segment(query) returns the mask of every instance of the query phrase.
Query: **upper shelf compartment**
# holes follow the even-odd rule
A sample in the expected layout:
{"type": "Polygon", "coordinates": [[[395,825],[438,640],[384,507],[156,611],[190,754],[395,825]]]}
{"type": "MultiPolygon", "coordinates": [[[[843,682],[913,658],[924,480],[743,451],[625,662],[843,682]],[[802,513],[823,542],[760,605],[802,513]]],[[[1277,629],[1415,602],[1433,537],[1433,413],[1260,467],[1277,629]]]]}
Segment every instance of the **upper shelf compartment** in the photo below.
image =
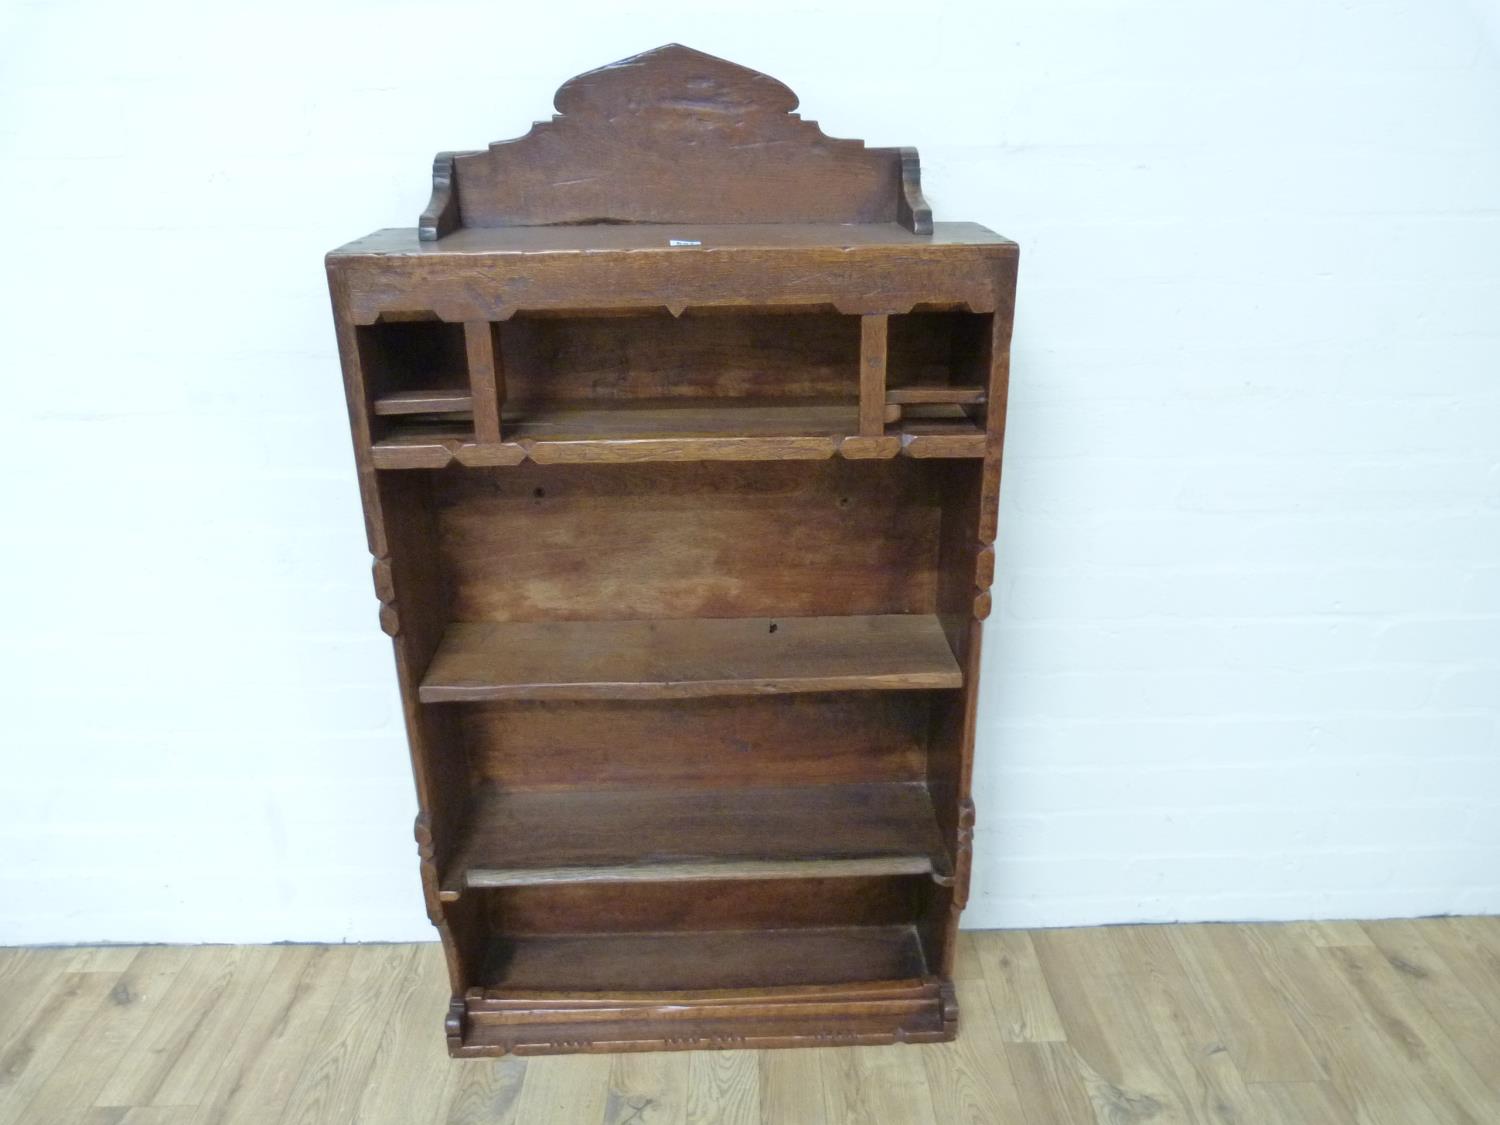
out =
{"type": "MultiPolygon", "coordinates": [[[[455,460],[468,465],[621,461],[820,459],[839,453],[854,458],[909,456],[984,457],[986,449],[982,416],[983,387],[937,397],[889,397],[885,388],[888,321],[903,369],[925,377],[939,353],[945,358],[967,349],[971,321],[988,325],[988,316],[924,316],[915,330],[900,326],[908,317],[840,313],[830,306],[623,310],[526,311],[502,322],[383,324],[357,330],[377,342],[417,334],[408,349],[366,347],[361,356],[378,367],[371,384],[383,390],[373,400],[374,461],[377,468],[440,468],[455,460]],[[427,355],[441,346],[446,361],[459,354],[470,391],[425,392],[427,355]],[[941,419],[922,415],[921,403],[952,407],[941,419]],[[939,330],[960,323],[964,340],[956,344],[939,330]]],[[[980,356],[951,361],[966,379],[980,356]]]]}

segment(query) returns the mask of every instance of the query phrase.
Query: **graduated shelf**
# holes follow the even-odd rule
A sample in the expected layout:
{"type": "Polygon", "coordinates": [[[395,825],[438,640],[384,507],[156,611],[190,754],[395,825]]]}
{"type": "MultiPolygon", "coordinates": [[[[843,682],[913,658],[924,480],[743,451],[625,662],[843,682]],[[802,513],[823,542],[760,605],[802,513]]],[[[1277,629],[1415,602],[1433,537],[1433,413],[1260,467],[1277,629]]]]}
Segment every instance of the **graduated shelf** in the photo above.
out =
{"type": "Polygon", "coordinates": [[[913,782],[746,789],[623,789],[603,791],[507,792],[492,785],[476,793],[463,839],[451,862],[441,897],[454,901],[467,889],[547,884],[869,876],[930,874],[942,882],[952,877],[926,786],[913,782]]]}
{"type": "Polygon", "coordinates": [[[918,980],[929,972],[914,925],[891,925],[773,930],[556,935],[493,939],[481,974],[486,999],[522,993],[615,993],[794,988],[918,980]]]}
{"type": "Polygon", "coordinates": [[[859,690],[952,689],[962,687],[962,675],[937,616],[930,615],[877,615],[864,616],[502,623],[457,623],[449,625],[419,688],[422,703],[557,699],[666,699],[704,696],[859,690]]]}

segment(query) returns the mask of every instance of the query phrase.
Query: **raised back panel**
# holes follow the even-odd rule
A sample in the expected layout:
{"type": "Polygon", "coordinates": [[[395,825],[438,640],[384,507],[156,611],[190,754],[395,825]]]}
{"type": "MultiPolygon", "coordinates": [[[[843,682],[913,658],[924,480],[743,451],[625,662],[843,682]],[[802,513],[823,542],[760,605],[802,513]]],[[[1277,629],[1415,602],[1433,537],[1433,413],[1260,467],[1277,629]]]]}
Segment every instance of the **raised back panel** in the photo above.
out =
{"type": "Polygon", "coordinates": [[[941,504],[935,471],[920,461],[836,461],[580,466],[535,466],[446,470],[435,477],[439,549],[451,589],[453,618],[460,621],[616,620],[924,613],[934,612],[941,504]]]}
{"type": "Polygon", "coordinates": [[[906,922],[918,915],[933,886],[925,876],[901,877],[814,878],[764,881],[751,880],[533,886],[486,890],[480,896],[490,913],[492,929],[511,934],[667,931],[867,925],[906,922]]]}
{"type": "Polygon", "coordinates": [[[434,196],[419,224],[422,239],[435,240],[455,228],[600,223],[901,223],[917,233],[931,234],[931,214],[921,197],[915,149],[866,148],[862,141],[831,138],[794,112],[799,99],[787,86],[763,74],[675,43],[578,75],[558,89],[554,102],[558,114],[518,139],[494,143],[485,151],[439,154],[434,167],[434,196]]]}
{"type": "Polygon", "coordinates": [[[511,790],[804,786],[825,784],[920,781],[924,779],[930,692],[868,692],[656,701],[524,702],[463,707],[459,720],[476,781],[498,783],[511,790]]]}
{"type": "Polygon", "coordinates": [[[696,310],[677,318],[665,310],[621,316],[517,316],[503,324],[500,331],[508,407],[522,407],[544,402],[616,402],[640,399],[818,398],[857,401],[861,318],[822,311],[774,313],[734,309],[727,312],[696,310]]]}

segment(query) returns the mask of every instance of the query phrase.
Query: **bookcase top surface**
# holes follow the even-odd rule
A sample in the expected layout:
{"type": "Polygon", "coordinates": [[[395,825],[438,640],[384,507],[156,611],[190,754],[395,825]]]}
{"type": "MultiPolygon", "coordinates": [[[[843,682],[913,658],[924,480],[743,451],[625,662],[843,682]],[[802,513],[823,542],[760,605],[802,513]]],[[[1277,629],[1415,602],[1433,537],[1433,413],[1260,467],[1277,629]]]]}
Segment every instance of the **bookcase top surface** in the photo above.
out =
{"type": "Polygon", "coordinates": [[[332,251],[329,259],[408,256],[435,259],[484,255],[518,255],[629,252],[689,254],[727,250],[778,251],[897,251],[909,254],[913,249],[941,252],[963,249],[1013,255],[1017,244],[974,222],[935,222],[931,234],[919,235],[894,222],[886,223],[612,224],[460,228],[438,241],[420,239],[418,228],[384,228],[332,251]]]}
{"type": "Polygon", "coordinates": [[[329,258],[409,256],[711,249],[758,250],[1012,248],[1014,244],[973,223],[935,224],[921,188],[919,157],[914,147],[868,147],[861,140],[832,137],[797,112],[799,98],[787,85],[758,71],[673,42],[577,75],[560,85],[554,97],[555,114],[521,136],[472,150],[439,152],[433,162],[433,194],[415,229],[379,231],[333,252],[329,258]]]}

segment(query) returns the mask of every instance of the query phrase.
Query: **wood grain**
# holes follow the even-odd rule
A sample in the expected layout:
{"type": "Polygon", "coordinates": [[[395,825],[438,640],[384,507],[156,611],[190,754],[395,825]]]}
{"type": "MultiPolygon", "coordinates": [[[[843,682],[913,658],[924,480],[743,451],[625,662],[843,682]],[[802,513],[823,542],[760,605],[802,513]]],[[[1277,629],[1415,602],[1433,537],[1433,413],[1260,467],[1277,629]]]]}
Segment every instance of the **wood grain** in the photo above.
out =
{"type": "MultiPolygon", "coordinates": [[[[930,458],[984,458],[987,448],[983,431],[962,412],[943,417],[924,407],[908,407],[909,416],[887,425],[892,407],[873,409],[871,421],[861,424],[857,405],[795,402],[768,405],[763,400],[725,401],[709,406],[644,403],[616,406],[577,407],[549,405],[516,410],[503,421],[508,440],[488,445],[470,440],[470,429],[458,423],[436,422],[425,416],[401,428],[386,427],[370,451],[378,469],[431,469],[455,463],[477,466],[514,465],[529,460],[537,464],[629,464],[638,462],[827,460],[837,453],[849,459],[886,459],[899,453],[930,458]],[[874,436],[861,432],[867,424],[874,436]]],[[[377,400],[379,414],[414,414],[397,395],[377,400]]],[[[926,400],[935,407],[960,405],[944,399],[970,396],[934,394],[926,400]]],[[[412,401],[432,402],[431,396],[412,401]]]]}
{"type": "Polygon", "coordinates": [[[687,1119],[693,1121],[710,1121],[727,1125],[759,1125],[762,1119],[757,1053],[749,1050],[731,1050],[695,1056],[689,1061],[687,1119]]]}
{"type": "Polygon", "coordinates": [[[931,214],[921,196],[915,154],[898,149],[868,149],[859,141],[833,139],[794,112],[799,101],[792,91],[771,77],[675,43],[570,78],[555,94],[556,115],[516,140],[491,144],[487,150],[440,155],[435,166],[433,199],[419,222],[425,237],[439,238],[453,228],[551,224],[796,221],[854,223],[902,221],[918,232],[931,232],[931,214]]]}
{"type": "Polygon", "coordinates": [[[502,438],[500,418],[501,403],[506,396],[505,370],[497,343],[497,326],[487,321],[471,321],[464,324],[474,439],[480,443],[498,443],[502,438]]]}
{"type": "MultiPolygon", "coordinates": [[[[300,1068],[300,1074],[287,1099],[281,1118],[290,1125],[319,1125],[347,1114],[351,1119],[365,1091],[388,1024],[420,979],[414,969],[419,948],[408,946],[379,946],[374,956],[354,958],[315,1041],[304,1046],[309,1048],[300,1068]]],[[[253,1115],[259,1110],[251,1105],[246,1109],[253,1115]]]]}
{"type": "MultiPolygon", "coordinates": [[[[535,466],[443,473],[433,483],[439,558],[452,599],[453,619],[468,622],[679,618],[776,618],[933,612],[935,597],[938,535],[950,465],[897,461],[680,465],[535,466]]],[[[978,476],[979,464],[962,466],[961,473],[978,476]]]]}
{"type": "Polygon", "coordinates": [[[520,936],[544,936],[557,933],[662,932],[738,929],[742,930],[909,924],[934,886],[928,875],[724,881],[531,885],[492,889],[477,897],[489,915],[489,931],[520,936]]]}
{"type": "Polygon", "coordinates": [[[378,415],[433,414],[438,413],[466,413],[473,409],[472,396],[466,390],[437,388],[430,390],[419,390],[396,392],[376,398],[373,405],[374,413],[378,415]]]}
{"type": "Polygon", "coordinates": [[[758,1063],[760,1089],[759,1097],[764,1125],[830,1125],[823,1093],[823,1069],[819,1051],[772,1051],[760,1051],[758,1063]]]}
{"type": "Polygon", "coordinates": [[[601,1122],[608,1105],[608,1078],[611,1063],[607,1057],[586,1057],[578,1059],[560,1059],[538,1058],[529,1061],[515,1111],[515,1121],[525,1124],[548,1120],[559,1122],[601,1122]]]}
{"type": "Polygon", "coordinates": [[[87,964],[80,965],[82,951],[63,949],[19,949],[0,949],[0,981],[7,1003],[0,1007],[0,1054],[7,1050],[12,1040],[30,1025],[37,1008],[45,1003],[45,998],[63,972],[88,970],[87,964]]]}
{"type": "Polygon", "coordinates": [[[1207,1001],[1216,1027],[1233,1053],[1247,1081],[1317,1081],[1326,1077],[1294,1021],[1276,1004],[1274,984],[1237,927],[1213,925],[1172,930],[1172,936],[1186,974],[1197,983],[1197,990],[1207,1001]]]}
{"type": "Polygon", "coordinates": [[[169,987],[160,1000],[161,1014],[121,1052],[111,1077],[97,1095],[98,1105],[171,1104],[174,1092],[203,1082],[222,1058],[223,1041],[211,1035],[204,1035],[205,1014],[219,1015],[226,1006],[241,1017],[275,958],[257,947],[234,948],[201,947],[190,951],[177,965],[169,987]]]}
{"type": "Polygon", "coordinates": [[[1188,982],[1187,974],[1163,926],[1122,926],[1106,931],[1115,947],[1127,1002],[1132,1000],[1160,1046],[1159,1058],[1165,1063],[1182,1098],[1182,1108],[1188,1119],[1255,1122],[1262,1112],[1248,1085],[1221,1040],[1209,1009],[1188,982]]]}
{"type": "Polygon", "coordinates": [[[861,318],[860,378],[859,387],[859,434],[867,437],[884,435],[885,430],[886,383],[887,365],[886,342],[888,317],[883,315],[868,315],[861,318]]]}
{"type": "Polygon", "coordinates": [[[1096,1106],[1105,1106],[1113,1116],[1175,1122],[1188,1122],[1191,1112],[1154,1029],[1125,984],[1124,968],[1108,930],[1059,929],[1042,932],[1033,939],[1041,965],[1069,1044],[1084,1068],[1085,1086],[1096,1106]],[[1077,987],[1059,987],[1064,980],[1077,983],[1077,987]]]}
{"type": "MultiPolygon", "coordinates": [[[[1320,1080],[1244,1082],[1244,1052],[1216,1036],[1215,1013],[1246,996],[1243,984],[1189,971],[1187,962],[1223,960],[1223,948],[1203,949],[1214,927],[1122,927],[1050,937],[1044,932],[966,932],[977,961],[991,964],[1021,936],[1065,969],[1045,985],[1055,1011],[1093,1010],[1115,1014],[1080,1024],[1081,1041],[1003,1042],[1006,1008],[978,979],[959,981],[966,1030],[957,1043],[813,1050],[448,1060],[433,1032],[443,1001],[442,954],[437,945],[97,950],[0,950],[0,981],[5,997],[46,996],[10,1024],[10,1042],[0,1050],[0,1121],[162,1125],[309,1120],[384,1125],[577,1125],[740,1120],[810,1124],[860,1121],[1117,1125],[1178,1120],[1204,1125],[1381,1125],[1500,1121],[1500,1099],[1474,1050],[1500,997],[1500,982],[1451,970],[1436,950],[1493,951],[1493,921],[1442,919],[1341,925],[1331,930],[1285,923],[1233,927],[1240,944],[1271,982],[1248,1016],[1293,1022],[1328,1075],[1320,1080]],[[1164,1059],[1182,1097],[1170,1106],[1152,1106],[1096,1068],[1096,1059],[1164,1059]],[[178,1084],[179,1063],[156,1058],[149,1045],[182,1042],[183,1026],[200,1026],[214,1047],[184,1064],[200,1076],[178,1084]],[[213,956],[235,967],[216,1001],[206,967],[213,956]],[[249,1011],[223,997],[260,991],[249,1011]],[[1206,1068],[1215,1076],[1195,1088],[1191,1075],[1206,1068]]],[[[713,971],[713,957],[699,957],[695,971],[713,971]]]]}
{"type": "Polygon", "coordinates": [[[982,386],[953,386],[933,384],[915,384],[890,388],[886,391],[886,401],[895,405],[922,404],[978,405],[986,402],[986,389],[982,386]]]}
{"type": "Polygon", "coordinates": [[[1099,1121],[1103,1125],[1112,1125],[1121,1117],[1106,1110],[1096,1118],[1094,1106],[1085,1087],[1087,1069],[1071,1046],[1061,1041],[1012,1042],[1007,1048],[1013,1077],[1028,1120],[1036,1125],[1099,1121]]]}
{"type": "Polygon", "coordinates": [[[989,996],[999,1019],[1001,1040],[1012,1042],[1044,1042],[1065,1040],[1066,1034],[1052,999],[1052,993],[1044,976],[1030,935],[1024,931],[996,931],[983,941],[975,940],[989,996]]]}
{"type": "Polygon", "coordinates": [[[832,877],[915,874],[951,875],[925,785],[908,783],[764,789],[698,790],[688,795],[673,789],[513,793],[491,785],[478,793],[467,832],[445,881],[445,894],[456,898],[464,889],[536,884],[832,877]]]}
{"type": "Polygon", "coordinates": [[[459,716],[459,732],[477,782],[499,782],[511,791],[593,789],[628,787],[762,787],[770,777],[786,786],[919,781],[924,778],[932,693],[878,691],[659,701],[521,702],[466,706],[459,716]]]}
{"type": "Polygon", "coordinates": [[[416,309],[432,312],[445,324],[487,320],[502,323],[522,312],[618,309],[785,307],[835,305],[843,314],[900,313],[929,300],[986,313],[1012,301],[1016,245],[978,226],[958,224],[931,239],[911,239],[894,229],[822,228],[789,227],[721,228],[699,232],[726,245],[688,251],[667,246],[667,232],[610,234],[615,228],[585,227],[583,237],[549,233],[540,238],[526,228],[465,232],[430,249],[410,231],[379,234],[347,245],[328,256],[330,273],[349,288],[348,313],[354,326],[373,325],[394,312],[416,309]],[[580,250],[588,250],[587,269],[580,269],[580,250]],[[829,241],[812,241],[820,231],[829,241]]]}
{"type": "Polygon", "coordinates": [[[1358,1125],[1356,1119],[1328,1082],[1305,1082],[1283,1083],[1268,1082],[1255,1084],[1249,1088],[1258,1108],[1255,1115],[1243,1119],[1250,1122],[1262,1120],[1298,1125],[1305,1122],[1311,1125],[1358,1125]]]}
{"type": "Polygon", "coordinates": [[[964,1032],[953,1045],[927,1045],[920,1048],[935,1120],[946,1125],[985,1125],[997,1121],[1025,1121],[1026,1114],[1011,1069],[1007,1044],[1001,1039],[997,1022],[989,1016],[996,1010],[983,979],[958,980],[958,999],[966,1017],[964,1032]]]}
{"type": "Polygon", "coordinates": [[[28,1108],[47,1092],[50,1076],[63,1065],[75,1043],[81,1041],[112,1001],[121,976],[120,972],[62,972],[50,976],[28,1014],[0,1050],[0,1123],[33,1121],[28,1108]]]}
{"type": "Polygon", "coordinates": [[[461,1073],[449,1057],[444,1044],[437,1036],[411,1037],[402,1030],[432,1013],[432,997],[442,995],[447,984],[445,968],[437,958],[417,957],[411,970],[404,975],[409,985],[400,992],[376,1046],[367,1082],[357,1104],[353,1121],[360,1122],[383,1116],[395,1120],[419,1121],[433,1116],[435,1107],[451,1102],[453,1095],[448,1087],[457,1083],[461,1073]]]}
{"type": "Polygon", "coordinates": [[[215,1120],[231,1125],[248,1125],[280,1116],[336,1008],[346,1001],[345,983],[356,966],[377,962],[382,951],[377,947],[312,947],[307,958],[284,958],[276,968],[258,1004],[226,1059],[218,1080],[200,1095],[200,1103],[211,1109],[215,1120]]]}
{"type": "Polygon", "coordinates": [[[911,927],[892,926],[794,930],[767,933],[756,931],[715,931],[668,934],[562,935],[497,941],[486,967],[484,983],[488,990],[563,993],[571,991],[613,993],[757,988],[773,980],[779,988],[918,979],[926,971],[919,944],[911,927]]]}
{"type": "Polygon", "coordinates": [[[905,1125],[936,1125],[933,1104],[920,1057],[908,1048],[901,1046],[881,1046],[848,1053],[820,1052],[823,1064],[823,1086],[826,1113],[830,1120],[845,1122],[901,1122],[905,1125]]]}
{"type": "MultiPolygon", "coordinates": [[[[1277,926],[1236,927],[1240,939],[1261,967],[1272,991],[1244,1014],[1247,1019],[1265,1013],[1269,1021],[1290,1020],[1338,1099],[1358,1121],[1384,1125],[1430,1120],[1432,1112],[1422,1089],[1422,1080],[1379,1033],[1319,947],[1300,934],[1277,926]]],[[[1197,990],[1217,1016],[1236,1000],[1233,987],[1212,993],[1216,980],[1199,981],[1197,990]]],[[[1256,1061],[1252,1052],[1225,1040],[1243,1075],[1249,1076],[1248,1066],[1256,1061]]],[[[1174,941],[1190,955],[1197,933],[1174,934],[1174,941]]]]}
{"type": "Polygon", "coordinates": [[[1460,1050],[1404,983],[1405,978],[1376,948],[1340,946],[1329,948],[1323,955],[1362,1005],[1363,1012],[1396,1051],[1412,1065],[1425,1098],[1442,1120],[1483,1122],[1487,1116],[1493,1094],[1460,1050]]]}
{"type": "Polygon", "coordinates": [[[1500,1097],[1500,1022],[1426,939],[1427,927],[1411,921],[1386,921],[1366,924],[1361,928],[1396,973],[1405,989],[1411,992],[1496,1095],[1500,1097]]]}
{"type": "Polygon", "coordinates": [[[752,402],[824,401],[854,406],[858,396],[863,318],[815,306],[776,308],[710,306],[681,310],[521,311],[495,328],[504,359],[508,409],[524,415],[551,407],[596,407],[641,402],[706,406],[752,402]]]}
{"type": "Polygon", "coordinates": [[[457,1070],[447,1106],[439,1105],[433,1120],[448,1125],[511,1125],[516,1122],[519,1097],[526,1072],[527,1060],[513,1056],[503,1058],[466,1060],[448,1063],[457,1070]]]}
{"type": "Polygon", "coordinates": [[[611,1060],[606,1106],[601,1125],[648,1125],[657,1121],[663,1125],[687,1125],[690,1090],[694,1085],[691,1075],[691,1058],[681,1053],[620,1053],[611,1060]]]}
{"type": "Polygon", "coordinates": [[[420,686],[420,698],[425,703],[558,699],[663,699],[798,692],[951,689],[963,686],[963,678],[936,617],[923,615],[870,616],[531,623],[460,623],[449,626],[420,686]]]}
{"type": "Polygon", "coordinates": [[[512,437],[546,445],[585,442],[602,445],[607,442],[662,438],[830,437],[857,432],[857,404],[794,398],[776,400],[749,398],[713,402],[671,401],[650,398],[618,404],[595,402],[584,405],[550,402],[531,406],[515,405],[506,412],[507,433],[512,437]]]}

